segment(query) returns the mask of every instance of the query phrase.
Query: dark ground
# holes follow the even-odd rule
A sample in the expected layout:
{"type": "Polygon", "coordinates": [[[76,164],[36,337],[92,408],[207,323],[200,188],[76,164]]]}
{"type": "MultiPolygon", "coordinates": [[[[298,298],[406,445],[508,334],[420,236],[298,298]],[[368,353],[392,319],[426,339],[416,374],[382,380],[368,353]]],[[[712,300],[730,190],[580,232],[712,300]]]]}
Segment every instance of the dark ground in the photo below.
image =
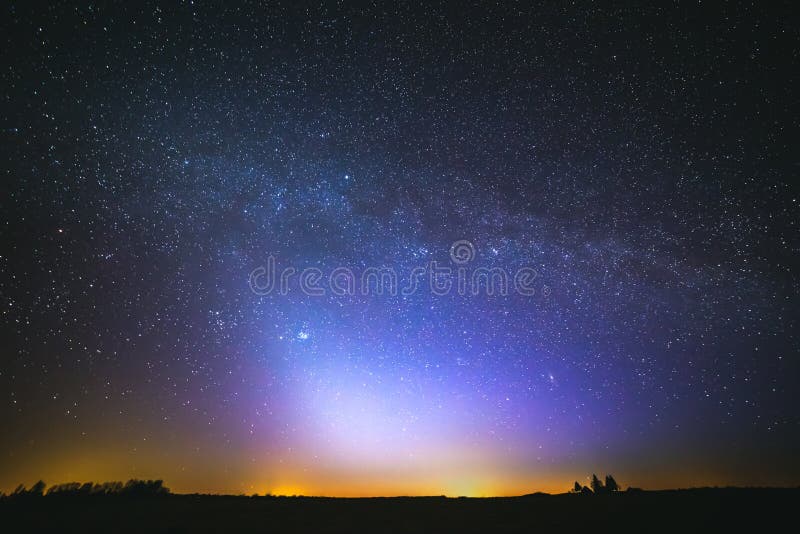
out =
{"type": "Polygon", "coordinates": [[[382,498],[360,499],[247,497],[176,495],[137,498],[116,496],[60,497],[37,497],[0,500],[0,531],[7,532],[280,532],[402,532],[407,533],[444,532],[512,532],[635,531],[714,532],[730,530],[736,532],[796,531],[794,507],[800,504],[800,489],[740,489],[730,488],[628,493],[600,496],[562,495],[535,495],[512,498],[382,498]]]}

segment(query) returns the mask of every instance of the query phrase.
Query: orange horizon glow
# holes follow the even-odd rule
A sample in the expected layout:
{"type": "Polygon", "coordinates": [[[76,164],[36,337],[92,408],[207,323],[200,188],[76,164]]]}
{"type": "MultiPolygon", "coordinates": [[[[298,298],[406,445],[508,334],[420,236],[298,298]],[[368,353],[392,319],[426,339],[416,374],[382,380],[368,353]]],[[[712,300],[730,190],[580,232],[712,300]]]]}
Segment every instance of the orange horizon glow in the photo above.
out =
{"type": "MultiPolygon", "coordinates": [[[[41,479],[49,485],[67,482],[100,482],[132,479],[162,479],[167,487],[175,494],[204,494],[343,497],[445,496],[450,497],[512,497],[538,492],[555,494],[569,491],[575,481],[588,485],[592,469],[577,470],[566,466],[540,473],[499,469],[493,466],[476,465],[425,474],[410,472],[405,474],[382,471],[347,473],[340,469],[310,469],[301,465],[287,465],[282,470],[268,465],[261,473],[252,468],[248,476],[243,466],[217,471],[196,465],[191,468],[160,461],[147,462],[147,467],[123,461],[116,455],[107,453],[73,455],[61,460],[43,459],[35,470],[18,465],[5,470],[0,481],[0,491],[10,493],[20,483],[28,486],[41,479]]],[[[639,476],[625,470],[610,471],[624,487],[632,486],[650,490],[712,486],[792,486],[791,480],[766,480],[753,477],[747,479],[720,472],[692,472],[666,468],[650,473],[649,477],[639,476]]],[[[594,470],[600,477],[607,472],[594,470]]]]}
{"type": "Polygon", "coordinates": [[[791,471],[767,470],[757,464],[731,469],[739,463],[724,449],[714,455],[698,455],[692,448],[664,447],[659,453],[644,449],[598,451],[581,458],[557,453],[531,462],[531,451],[506,440],[502,450],[487,441],[445,443],[434,439],[411,447],[358,448],[312,447],[316,440],[311,439],[302,447],[290,447],[268,440],[249,443],[247,447],[201,446],[191,440],[188,433],[149,433],[147,439],[135,439],[123,433],[106,433],[86,437],[71,437],[67,430],[55,427],[48,439],[29,443],[7,455],[0,473],[0,490],[8,494],[20,484],[29,486],[41,479],[46,483],[125,481],[131,479],[161,479],[173,493],[287,495],[342,497],[430,496],[504,497],[540,492],[557,493],[569,492],[575,481],[588,486],[590,476],[612,474],[622,487],[638,487],[650,490],[710,486],[796,486],[791,471]]]}

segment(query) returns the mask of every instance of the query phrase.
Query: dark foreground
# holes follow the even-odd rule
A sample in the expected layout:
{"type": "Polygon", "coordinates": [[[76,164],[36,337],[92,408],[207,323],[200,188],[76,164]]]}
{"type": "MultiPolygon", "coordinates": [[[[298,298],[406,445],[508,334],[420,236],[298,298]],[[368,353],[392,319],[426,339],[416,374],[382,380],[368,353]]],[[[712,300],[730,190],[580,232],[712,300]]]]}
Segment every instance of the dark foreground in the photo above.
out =
{"type": "Polygon", "coordinates": [[[599,496],[571,495],[534,495],[514,498],[454,499],[440,497],[351,499],[170,495],[159,497],[81,496],[54,496],[0,500],[0,532],[27,532],[275,532],[279,533],[386,532],[420,533],[431,532],[516,532],[631,531],[714,532],[731,529],[737,533],[752,528],[755,532],[776,530],[780,525],[792,525],[796,516],[793,509],[800,503],[800,489],[742,489],[730,488],[628,493],[599,496]]]}

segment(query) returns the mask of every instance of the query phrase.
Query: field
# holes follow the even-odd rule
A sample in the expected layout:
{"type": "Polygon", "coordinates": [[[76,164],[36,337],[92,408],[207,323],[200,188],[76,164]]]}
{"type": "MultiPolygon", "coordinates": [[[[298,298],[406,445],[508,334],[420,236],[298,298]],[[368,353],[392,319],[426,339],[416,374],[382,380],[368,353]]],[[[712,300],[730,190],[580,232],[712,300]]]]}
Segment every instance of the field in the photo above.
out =
{"type": "Polygon", "coordinates": [[[600,496],[538,494],[511,498],[471,498],[411,497],[354,499],[299,497],[250,497],[195,495],[169,495],[158,497],[89,496],[51,496],[0,500],[0,517],[8,532],[74,531],[143,532],[276,532],[280,533],[389,532],[510,532],[639,531],[707,531],[755,529],[759,531],[774,531],[781,525],[790,525],[793,518],[792,507],[800,497],[800,489],[708,488],[704,489],[624,493],[600,496]]]}

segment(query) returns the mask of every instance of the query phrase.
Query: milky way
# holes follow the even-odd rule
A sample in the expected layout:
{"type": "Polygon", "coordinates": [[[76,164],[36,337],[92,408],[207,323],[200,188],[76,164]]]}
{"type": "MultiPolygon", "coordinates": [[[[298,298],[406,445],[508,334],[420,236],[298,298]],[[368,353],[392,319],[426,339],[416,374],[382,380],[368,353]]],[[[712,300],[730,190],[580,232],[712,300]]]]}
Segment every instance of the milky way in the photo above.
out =
{"type": "Polygon", "coordinates": [[[3,7],[2,196],[2,358],[0,366],[0,490],[23,482],[156,477],[178,490],[331,494],[504,494],[566,489],[593,472],[612,472],[624,484],[652,487],[722,484],[796,484],[800,479],[798,398],[798,285],[797,96],[797,18],[790,9],[740,6],[601,9],[502,5],[345,7],[257,6],[179,4],[32,7],[14,2],[3,7]],[[433,263],[454,269],[533,269],[532,294],[434,293],[424,282],[416,292],[401,291],[412,270],[433,263]],[[357,292],[307,295],[294,277],[286,291],[253,292],[250,275],[273,259],[278,269],[320,269],[323,284],[337,267],[358,277],[357,292]],[[371,268],[393,269],[400,277],[400,292],[361,292],[360,275],[371,268]],[[468,262],[450,254],[458,241],[470,242],[468,262]]]}

